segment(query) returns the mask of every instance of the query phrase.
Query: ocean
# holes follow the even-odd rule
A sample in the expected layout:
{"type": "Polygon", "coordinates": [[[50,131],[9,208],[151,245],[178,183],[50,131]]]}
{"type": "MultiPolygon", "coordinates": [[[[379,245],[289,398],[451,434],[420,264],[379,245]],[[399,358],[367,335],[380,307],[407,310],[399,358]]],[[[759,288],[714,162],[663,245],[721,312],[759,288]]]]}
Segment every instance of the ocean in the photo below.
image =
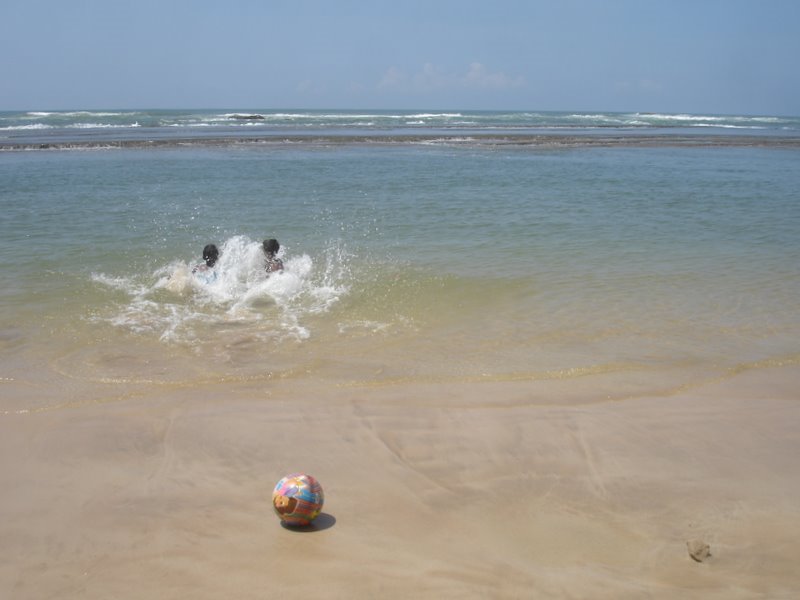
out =
{"type": "Polygon", "coordinates": [[[312,382],[320,386],[393,386],[405,383],[531,382],[530,401],[577,401],[671,394],[746,370],[800,363],[800,117],[615,113],[422,111],[107,110],[0,113],[0,231],[4,284],[0,293],[1,414],[53,410],[84,403],[134,399],[143,388],[215,386],[237,381],[266,388],[277,382],[312,382]],[[261,241],[278,238],[285,271],[266,276],[261,241]],[[222,254],[211,278],[191,274],[207,243],[217,244],[222,254]]]}

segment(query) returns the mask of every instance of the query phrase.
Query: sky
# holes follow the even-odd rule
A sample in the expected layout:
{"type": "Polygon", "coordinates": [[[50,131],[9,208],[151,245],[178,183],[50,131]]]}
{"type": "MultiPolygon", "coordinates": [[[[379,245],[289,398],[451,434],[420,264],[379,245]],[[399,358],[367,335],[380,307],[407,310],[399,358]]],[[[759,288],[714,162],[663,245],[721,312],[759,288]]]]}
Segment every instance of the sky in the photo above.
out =
{"type": "Polygon", "coordinates": [[[621,111],[799,116],[800,110],[800,0],[363,0],[3,0],[0,10],[0,110],[42,110],[119,108],[326,108],[621,111]]]}

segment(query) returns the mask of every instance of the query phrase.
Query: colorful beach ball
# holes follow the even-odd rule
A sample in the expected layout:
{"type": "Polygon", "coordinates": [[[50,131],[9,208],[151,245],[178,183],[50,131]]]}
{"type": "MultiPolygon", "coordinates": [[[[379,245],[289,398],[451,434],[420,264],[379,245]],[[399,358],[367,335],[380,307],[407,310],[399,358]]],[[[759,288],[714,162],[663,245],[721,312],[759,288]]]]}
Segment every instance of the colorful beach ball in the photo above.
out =
{"type": "Polygon", "coordinates": [[[296,473],[285,476],[277,484],[273,493],[273,505],[277,514],[286,525],[295,526],[302,526],[310,524],[320,513],[324,502],[324,495],[321,485],[314,477],[304,474],[296,473]]]}

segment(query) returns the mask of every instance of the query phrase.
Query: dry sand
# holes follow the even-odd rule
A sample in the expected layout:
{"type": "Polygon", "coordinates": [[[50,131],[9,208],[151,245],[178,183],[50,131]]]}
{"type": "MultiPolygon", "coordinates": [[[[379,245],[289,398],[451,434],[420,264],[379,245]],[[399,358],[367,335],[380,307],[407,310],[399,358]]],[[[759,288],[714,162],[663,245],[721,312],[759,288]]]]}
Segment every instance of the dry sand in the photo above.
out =
{"type": "MultiPolygon", "coordinates": [[[[800,398],[800,367],[753,370],[672,396],[595,402],[589,380],[579,395],[586,401],[563,403],[552,386],[527,382],[445,385],[332,386],[313,382],[276,382],[267,389],[244,384],[138,390],[119,400],[28,413],[8,412],[0,416],[0,598],[196,599],[297,597],[346,598],[794,598],[800,596],[800,398]],[[278,479],[295,470],[315,475],[325,488],[326,503],[316,528],[299,532],[283,528],[271,508],[271,491],[278,479]],[[687,540],[709,543],[712,554],[702,564],[689,558],[687,540]]],[[[110,387],[108,399],[121,397],[110,387]]],[[[12,381],[2,387],[15,394],[12,381]]]]}

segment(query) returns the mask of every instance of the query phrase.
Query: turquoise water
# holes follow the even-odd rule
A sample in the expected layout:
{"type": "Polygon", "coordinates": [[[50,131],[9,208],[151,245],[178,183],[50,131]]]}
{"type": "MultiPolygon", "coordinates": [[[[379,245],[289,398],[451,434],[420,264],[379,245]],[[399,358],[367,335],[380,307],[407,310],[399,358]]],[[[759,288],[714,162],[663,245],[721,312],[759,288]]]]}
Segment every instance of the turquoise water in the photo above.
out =
{"type": "Polygon", "coordinates": [[[343,382],[517,380],[617,375],[631,394],[687,385],[743,368],[798,362],[800,348],[800,149],[762,145],[553,147],[403,142],[381,145],[353,140],[340,143],[224,144],[0,153],[0,194],[4,284],[0,293],[0,346],[5,380],[36,379],[31,364],[89,380],[184,381],[193,378],[315,377],[343,382]],[[188,273],[209,241],[223,249],[216,280],[207,284],[188,273]],[[268,236],[280,239],[286,272],[267,278],[258,244],[268,236]]]}

